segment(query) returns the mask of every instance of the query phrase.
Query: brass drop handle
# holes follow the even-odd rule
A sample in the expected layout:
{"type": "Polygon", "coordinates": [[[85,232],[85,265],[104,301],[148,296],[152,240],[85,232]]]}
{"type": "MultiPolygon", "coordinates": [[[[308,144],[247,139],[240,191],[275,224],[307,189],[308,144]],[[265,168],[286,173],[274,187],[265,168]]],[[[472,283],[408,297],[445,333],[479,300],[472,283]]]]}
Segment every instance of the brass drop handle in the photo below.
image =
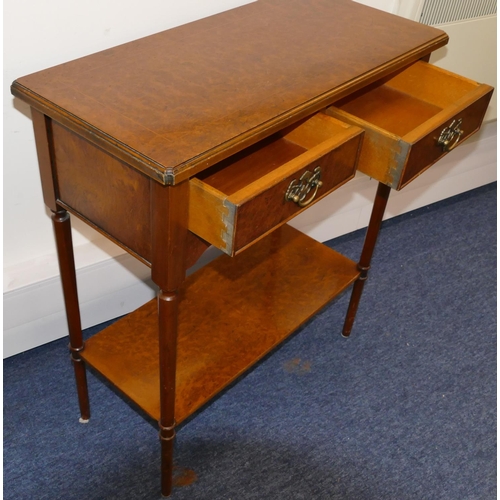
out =
{"type": "Polygon", "coordinates": [[[448,152],[453,150],[458,144],[460,139],[464,133],[464,131],[460,127],[462,123],[462,118],[452,121],[451,124],[443,129],[437,141],[437,145],[441,147],[444,152],[448,152]]]}
{"type": "Polygon", "coordinates": [[[311,203],[315,198],[319,188],[323,185],[322,181],[320,180],[321,176],[321,167],[317,166],[313,172],[307,171],[304,172],[298,181],[296,179],[292,180],[285,194],[285,201],[292,201],[298,204],[299,207],[305,207],[311,203]],[[306,198],[312,190],[313,191],[312,195],[307,199],[306,198]]]}

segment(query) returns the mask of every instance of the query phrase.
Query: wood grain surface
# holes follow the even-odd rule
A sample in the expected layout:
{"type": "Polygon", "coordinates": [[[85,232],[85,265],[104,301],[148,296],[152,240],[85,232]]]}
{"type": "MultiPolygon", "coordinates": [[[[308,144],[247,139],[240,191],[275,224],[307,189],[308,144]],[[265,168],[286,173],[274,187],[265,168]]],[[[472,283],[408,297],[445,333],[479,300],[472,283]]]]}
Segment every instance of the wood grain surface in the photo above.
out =
{"type": "Polygon", "coordinates": [[[54,180],[57,185],[58,199],[73,211],[91,222],[103,233],[111,236],[125,248],[132,251],[146,261],[151,261],[150,178],[128,166],[67,129],[56,122],[52,122],[53,154],[53,163],[55,170],[54,180]]]}
{"type": "Polygon", "coordinates": [[[67,126],[161,183],[177,183],[280,129],[325,107],[340,98],[428,54],[446,43],[448,37],[441,31],[346,0],[261,0],[239,8],[107,50],[18,79],[12,86],[12,92],[35,108],[67,126]]]}
{"type": "MultiPolygon", "coordinates": [[[[223,255],[188,278],[180,294],[177,354],[176,396],[175,420],[180,423],[277,345],[356,279],[359,273],[354,262],[292,228],[286,224],[239,256],[233,258],[223,255]]],[[[158,322],[157,303],[153,300],[87,341],[82,357],[151,416],[158,420],[159,412],[158,322]]]]}

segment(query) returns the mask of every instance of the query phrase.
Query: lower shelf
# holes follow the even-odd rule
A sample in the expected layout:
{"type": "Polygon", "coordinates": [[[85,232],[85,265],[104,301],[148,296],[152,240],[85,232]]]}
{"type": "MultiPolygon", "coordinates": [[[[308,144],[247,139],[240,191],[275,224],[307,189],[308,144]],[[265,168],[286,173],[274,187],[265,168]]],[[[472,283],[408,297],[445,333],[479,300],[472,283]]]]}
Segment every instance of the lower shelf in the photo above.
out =
{"type": "MultiPolygon", "coordinates": [[[[178,334],[175,419],[180,423],[223,389],[281,342],[356,279],[359,273],[354,262],[292,228],[286,224],[235,258],[223,255],[188,277],[181,293],[178,334]]],[[[152,300],[134,312],[123,318],[87,341],[81,357],[99,372],[154,419],[159,419],[159,383],[157,313],[156,300],[152,300]]]]}

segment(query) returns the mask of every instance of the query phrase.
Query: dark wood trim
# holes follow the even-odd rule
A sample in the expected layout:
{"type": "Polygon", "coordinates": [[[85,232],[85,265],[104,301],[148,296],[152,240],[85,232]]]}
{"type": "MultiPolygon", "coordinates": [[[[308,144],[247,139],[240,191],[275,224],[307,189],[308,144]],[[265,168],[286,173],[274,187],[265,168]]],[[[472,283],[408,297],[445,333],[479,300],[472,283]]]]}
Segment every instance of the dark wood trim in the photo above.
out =
{"type": "Polygon", "coordinates": [[[32,106],[31,110],[39,167],[43,196],[44,202],[49,209],[55,212],[59,209],[56,202],[57,196],[56,177],[52,165],[52,157],[50,119],[32,106]]]}

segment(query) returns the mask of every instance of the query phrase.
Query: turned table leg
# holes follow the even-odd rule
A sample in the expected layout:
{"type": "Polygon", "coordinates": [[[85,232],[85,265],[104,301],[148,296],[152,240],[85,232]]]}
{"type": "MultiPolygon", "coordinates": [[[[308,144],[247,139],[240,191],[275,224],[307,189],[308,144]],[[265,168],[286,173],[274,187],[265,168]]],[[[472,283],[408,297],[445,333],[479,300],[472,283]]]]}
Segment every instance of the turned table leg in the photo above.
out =
{"type": "Polygon", "coordinates": [[[81,325],[73,250],[70,217],[67,211],[63,209],[59,209],[52,214],[53,224],[57,248],[60,272],[62,283],[70,340],[69,348],[74,369],[81,417],[79,422],[86,423],[90,417],[90,411],[85,364],[79,355],[84,348],[81,325]]]}
{"type": "Polygon", "coordinates": [[[173,456],[173,446],[175,435],[175,420],[174,416],[175,408],[176,353],[177,349],[177,328],[178,306],[178,296],[176,292],[164,292],[160,290],[158,294],[159,349],[160,365],[160,394],[161,416],[159,423],[161,447],[161,491],[163,496],[170,495],[172,488],[173,456]]]}
{"type": "Polygon", "coordinates": [[[364,243],[358,266],[360,272],[360,276],[354,284],[348,309],[342,333],[343,337],[348,337],[351,332],[362,293],[364,285],[367,279],[372,257],[374,250],[391,189],[392,188],[379,182],[370,219],[366,234],[364,243]]]}
{"type": "Polygon", "coordinates": [[[159,433],[161,446],[161,492],[163,496],[169,496],[172,490],[173,448],[175,433],[175,394],[179,297],[178,292],[185,278],[186,246],[188,214],[189,184],[185,182],[176,186],[163,186],[153,180],[151,185],[152,201],[151,211],[152,217],[152,279],[159,287],[157,304],[158,312],[160,403],[159,433]]]}

